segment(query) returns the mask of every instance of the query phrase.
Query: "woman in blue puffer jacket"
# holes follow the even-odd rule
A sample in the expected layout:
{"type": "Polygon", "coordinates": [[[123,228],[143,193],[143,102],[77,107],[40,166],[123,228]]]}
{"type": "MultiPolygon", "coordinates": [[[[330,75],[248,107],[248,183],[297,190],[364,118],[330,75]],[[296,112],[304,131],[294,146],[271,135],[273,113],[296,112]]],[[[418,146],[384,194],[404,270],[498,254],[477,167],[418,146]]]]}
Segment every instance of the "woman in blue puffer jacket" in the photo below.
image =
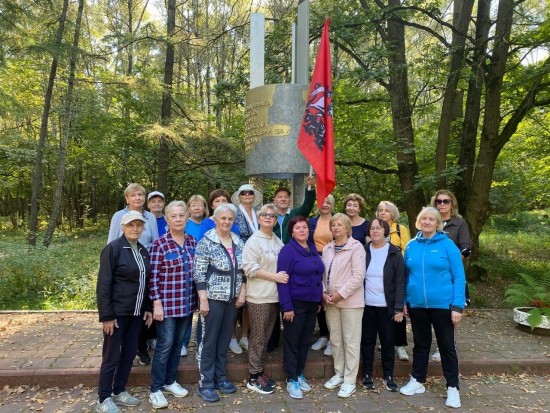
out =
{"type": "Polygon", "coordinates": [[[416,237],[407,244],[404,257],[407,275],[406,311],[410,317],[414,340],[412,373],[409,383],[400,389],[401,393],[408,396],[425,392],[424,383],[426,378],[432,335],[431,330],[433,326],[441,356],[441,362],[447,385],[447,406],[456,408],[460,407],[458,358],[455,344],[454,327],[461,321],[463,308],[465,303],[465,275],[460,252],[454,243],[442,232],[443,228],[440,212],[432,207],[426,207],[419,214],[416,221],[416,228],[420,230],[416,237]]]}

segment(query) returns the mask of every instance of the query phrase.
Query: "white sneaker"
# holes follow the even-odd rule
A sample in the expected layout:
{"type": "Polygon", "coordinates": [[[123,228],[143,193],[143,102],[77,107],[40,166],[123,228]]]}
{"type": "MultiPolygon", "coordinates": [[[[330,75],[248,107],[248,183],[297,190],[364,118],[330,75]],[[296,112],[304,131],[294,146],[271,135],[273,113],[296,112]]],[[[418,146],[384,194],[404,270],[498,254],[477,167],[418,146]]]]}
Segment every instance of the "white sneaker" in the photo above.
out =
{"type": "Polygon", "coordinates": [[[120,413],[122,412],[118,407],[113,401],[111,397],[107,397],[101,404],[98,399],[95,406],[95,412],[98,413],[120,413]]]}
{"type": "Polygon", "coordinates": [[[425,392],[425,388],[423,384],[418,382],[415,378],[411,376],[409,382],[399,390],[401,394],[409,396],[416,394],[421,394],[425,392]]]}
{"type": "Polygon", "coordinates": [[[322,349],[326,347],[328,343],[329,342],[327,337],[320,337],[311,347],[312,350],[317,351],[322,349]]]}
{"type": "Polygon", "coordinates": [[[396,348],[397,355],[400,361],[409,361],[409,356],[404,346],[399,346],[397,347],[396,348]]]}
{"type": "Polygon", "coordinates": [[[248,338],[246,337],[242,337],[239,342],[239,346],[244,350],[248,351],[248,344],[249,346],[248,338]]]}
{"type": "Polygon", "coordinates": [[[324,355],[332,357],[333,353],[332,352],[330,341],[329,341],[326,346],[325,350],[324,351],[324,355]]]}
{"type": "Polygon", "coordinates": [[[337,395],[342,398],[346,398],[351,396],[356,390],[356,384],[345,383],[343,384],[342,384],[340,389],[337,395]]]}
{"type": "Polygon", "coordinates": [[[154,409],[159,409],[164,408],[168,406],[168,403],[162,391],[158,389],[158,391],[150,393],[149,398],[149,400],[151,404],[154,409]]]}
{"type": "Polygon", "coordinates": [[[301,376],[298,376],[298,383],[301,391],[302,390],[304,392],[308,392],[312,390],[311,386],[307,383],[307,381],[303,375],[299,375],[301,376]]]}
{"type": "Polygon", "coordinates": [[[331,379],[324,384],[324,387],[328,389],[334,389],[341,386],[344,382],[344,378],[337,375],[334,375],[331,379]]]}
{"type": "Polygon", "coordinates": [[[188,351],[185,345],[182,345],[182,346],[180,354],[181,357],[186,357],[188,355],[188,351]]]}
{"type": "Polygon", "coordinates": [[[441,360],[441,356],[438,348],[436,351],[436,353],[435,351],[431,357],[431,360],[434,362],[440,362],[441,360]]]}
{"type": "Polygon", "coordinates": [[[164,391],[166,391],[172,394],[176,397],[185,397],[188,395],[188,391],[175,381],[175,382],[169,385],[165,385],[164,387],[164,391]]]}
{"type": "Polygon", "coordinates": [[[243,352],[243,350],[237,341],[237,339],[236,338],[232,338],[230,342],[229,349],[232,353],[237,354],[242,354],[243,352]]]}
{"type": "Polygon", "coordinates": [[[446,406],[454,408],[460,408],[461,406],[461,401],[459,392],[457,388],[453,387],[448,387],[447,389],[447,393],[446,406]]]}

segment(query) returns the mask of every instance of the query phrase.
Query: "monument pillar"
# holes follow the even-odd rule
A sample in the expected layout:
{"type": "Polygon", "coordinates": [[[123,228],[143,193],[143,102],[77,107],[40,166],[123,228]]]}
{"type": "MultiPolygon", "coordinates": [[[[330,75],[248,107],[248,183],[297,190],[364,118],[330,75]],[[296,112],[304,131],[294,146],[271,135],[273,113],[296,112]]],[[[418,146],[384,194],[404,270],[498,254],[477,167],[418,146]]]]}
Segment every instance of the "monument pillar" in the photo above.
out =
{"type": "Polygon", "coordinates": [[[292,84],[284,84],[264,85],[264,43],[265,19],[263,15],[255,13],[251,15],[250,70],[250,90],[246,97],[245,133],[246,175],[256,182],[263,183],[262,177],[268,179],[290,179],[293,205],[300,205],[303,201],[305,186],[305,179],[311,169],[296,145],[309,89],[308,85],[309,25],[309,0],[301,0],[298,5],[298,20],[293,41],[293,51],[292,84]]]}

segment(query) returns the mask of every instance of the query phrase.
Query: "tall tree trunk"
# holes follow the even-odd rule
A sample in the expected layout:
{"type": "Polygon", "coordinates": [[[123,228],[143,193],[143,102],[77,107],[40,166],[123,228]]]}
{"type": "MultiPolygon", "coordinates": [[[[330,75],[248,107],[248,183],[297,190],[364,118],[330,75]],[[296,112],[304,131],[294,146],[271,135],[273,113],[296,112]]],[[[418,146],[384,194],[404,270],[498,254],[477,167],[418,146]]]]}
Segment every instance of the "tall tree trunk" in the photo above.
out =
{"type": "MultiPolygon", "coordinates": [[[[411,109],[408,92],[408,72],[405,51],[405,28],[403,22],[398,16],[392,15],[387,21],[387,37],[386,42],[388,49],[389,82],[388,89],[391,105],[394,136],[397,144],[397,159],[398,175],[404,198],[405,208],[408,216],[409,224],[412,234],[416,233],[415,226],[416,216],[423,206],[425,201],[422,191],[416,184],[419,174],[415,151],[411,109]]],[[[389,0],[388,7],[392,9],[400,5],[400,0],[389,0]]]]}
{"type": "MultiPolygon", "coordinates": [[[[164,127],[170,125],[171,116],[172,94],[173,81],[174,61],[175,54],[173,40],[174,42],[175,22],[176,0],[168,0],[167,5],[167,31],[166,54],[164,73],[164,87],[162,97],[161,122],[164,127]]],[[[157,189],[166,194],[168,187],[168,175],[170,150],[167,135],[161,135],[159,146],[158,178],[157,189]]]]}
{"type": "Polygon", "coordinates": [[[77,16],[75,24],[75,30],[70,60],[70,69],[67,93],[65,105],[65,120],[62,139],[59,151],[59,160],[57,174],[57,181],[54,195],[53,208],[48,227],[44,236],[43,245],[49,247],[56,227],[59,214],[63,189],[65,174],[65,167],[68,141],[70,130],[71,117],[73,98],[75,75],[76,67],[78,56],[78,50],[81,26],[84,4],[84,0],[79,0],[78,7],[77,16]]]}
{"type": "MultiPolygon", "coordinates": [[[[550,57],[545,61],[538,75],[533,77],[531,81],[525,85],[526,92],[521,102],[507,119],[506,125],[502,125],[501,109],[502,87],[510,51],[510,44],[509,39],[512,25],[514,4],[514,0],[500,0],[499,5],[495,35],[495,44],[491,61],[486,71],[487,87],[484,109],[484,118],[478,156],[473,176],[471,192],[468,203],[469,207],[466,212],[466,219],[471,229],[472,247],[472,261],[476,262],[479,252],[479,237],[490,213],[489,195],[496,161],[502,149],[516,131],[519,124],[534,105],[537,94],[543,87],[542,78],[550,68],[550,57]]],[[[476,278],[480,275],[475,271],[480,268],[476,266],[469,274],[472,278],[476,278]]]]}
{"type": "Polygon", "coordinates": [[[490,16],[491,0],[479,0],[476,21],[476,29],[474,45],[474,52],[471,60],[464,120],[462,130],[458,164],[460,168],[457,178],[454,184],[454,192],[459,204],[460,211],[463,215],[468,208],[468,198],[471,192],[478,133],[479,123],[481,112],[481,100],[483,92],[484,82],[484,60],[486,57],[488,34],[491,26],[490,16]]]}
{"type": "Polygon", "coordinates": [[[439,125],[435,163],[435,167],[437,178],[437,189],[447,188],[447,176],[446,172],[447,164],[447,157],[453,122],[458,118],[459,114],[456,108],[461,107],[460,94],[457,89],[458,84],[462,70],[464,60],[465,50],[466,35],[471,17],[474,0],[454,0],[453,24],[455,28],[453,32],[451,46],[451,58],[448,77],[444,95],[439,125]]]}
{"type": "Polygon", "coordinates": [[[36,242],[38,225],[39,199],[43,167],[44,148],[48,133],[48,123],[51,104],[59,59],[57,54],[60,50],[62,45],[63,35],[67,14],[69,0],[64,0],[58,28],[55,40],[55,46],[57,49],[54,53],[51,66],[47,88],[44,99],[44,106],[43,110],[35,163],[33,175],[30,213],[29,222],[29,229],[28,240],[29,246],[36,247],[36,242]]]}

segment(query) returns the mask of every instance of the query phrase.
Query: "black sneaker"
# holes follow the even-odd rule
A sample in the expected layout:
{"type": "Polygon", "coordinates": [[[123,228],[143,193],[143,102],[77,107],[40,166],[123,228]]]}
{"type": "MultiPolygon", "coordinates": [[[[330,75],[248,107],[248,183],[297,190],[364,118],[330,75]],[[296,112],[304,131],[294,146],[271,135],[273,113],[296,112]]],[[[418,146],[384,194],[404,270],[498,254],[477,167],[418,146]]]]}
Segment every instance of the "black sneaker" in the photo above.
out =
{"type": "Polygon", "coordinates": [[[387,390],[391,392],[395,392],[398,390],[398,386],[397,385],[394,381],[392,376],[387,376],[386,378],[385,376],[384,382],[387,390]]]}
{"type": "Polygon", "coordinates": [[[371,376],[367,374],[367,375],[364,376],[363,381],[363,385],[364,385],[366,389],[374,389],[374,382],[371,376]]]}
{"type": "Polygon", "coordinates": [[[148,353],[147,351],[140,351],[139,353],[138,351],[139,364],[142,365],[147,365],[151,364],[151,358],[148,353]]]}
{"type": "Polygon", "coordinates": [[[247,388],[251,390],[255,391],[261,394],[270,394],[274,392],[274,390],[273,386],[268,383],[265,379],[264,376],[260,375],[259,377],[255,378],[250,378],[247,383],[247,388]]]}
{"type": "Polygon", "coordinates": [[[276,386],[276,382],[271,378],[264,373],[266,372],[262,372],[261,375],[261,376],[270,386],[274,387],[276,386]]]}

